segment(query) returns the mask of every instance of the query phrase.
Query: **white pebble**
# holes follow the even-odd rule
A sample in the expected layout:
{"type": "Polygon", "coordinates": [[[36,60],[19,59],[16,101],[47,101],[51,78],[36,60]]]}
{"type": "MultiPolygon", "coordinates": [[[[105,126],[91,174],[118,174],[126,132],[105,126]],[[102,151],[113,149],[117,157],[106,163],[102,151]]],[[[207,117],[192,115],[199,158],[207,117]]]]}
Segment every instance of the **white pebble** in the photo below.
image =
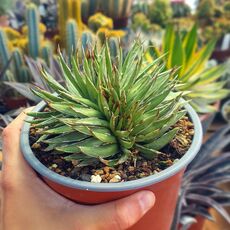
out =
{"type": "Polygon", "coordinates": [[[91,182],[94,183],[100,183],[102,180],[101,176],[99,175],[94,176],[96,175],[92,175],[91,178],[91,182]]]}
{"type": "Polygon", "coordinates": [[[116,183],[121,181],[121,177],[119,175],[115,175],[109,182],[110,183],[116,183]]]}

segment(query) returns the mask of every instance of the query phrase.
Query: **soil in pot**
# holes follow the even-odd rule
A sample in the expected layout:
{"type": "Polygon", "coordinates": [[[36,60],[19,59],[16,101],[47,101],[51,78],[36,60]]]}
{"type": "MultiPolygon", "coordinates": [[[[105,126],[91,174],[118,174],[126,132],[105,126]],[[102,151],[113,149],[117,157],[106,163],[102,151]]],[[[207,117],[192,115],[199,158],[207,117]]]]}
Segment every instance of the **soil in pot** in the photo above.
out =
{"type": "Polygon", "coordinates": [[[93,166],[81,165],[80,166],[77,160],[66,161],[65,157],[72,154],[57,154],[56,150],[47,151],[47,145],[44,143],[35,143],[40,137],[33,126],[30,130],[30,144],[35,155],[41,163],[51,170],[63,176],[69,177],[73,179],[85,181],[100,182],[105,183],[122,182],[134,180],[149,176],[157,173],[167,168],[182,157],[190,147],[194,133],[194,126],[187,117],[182,118],[175,126],[179,128],[179,130],[175,138],[166,146],[162,149],[160,154],[153,160],[148,160],[142,157],[137,150],[133,150],[132,156],[129,160],[122,164],[114,167],[109,167],[102,163],[96,161],[93,166]]]}

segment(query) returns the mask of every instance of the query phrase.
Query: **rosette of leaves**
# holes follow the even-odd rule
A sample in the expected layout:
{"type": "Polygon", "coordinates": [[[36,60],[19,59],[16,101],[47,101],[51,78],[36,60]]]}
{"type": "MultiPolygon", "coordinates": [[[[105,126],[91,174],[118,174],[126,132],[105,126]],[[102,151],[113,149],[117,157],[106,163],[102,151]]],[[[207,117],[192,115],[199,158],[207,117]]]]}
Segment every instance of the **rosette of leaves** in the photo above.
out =
{"type": "Polygon", "coordinates": [[[151,46],[145,57],[149,63],[162,55],[162,53],[167,53],[164,59],[166,63],[166,69],[169,69],[179,67],[178,74],[178,78],[182,84],[179,88],[180,91],[189,91],[186,98],[198,113],[210,113],[215,111],[214,103],[226,97],[229,93],[230,90],[224,89],[226,82],[225,80],[221,80],[221,76],[226,72],[226,65],[219,65],[212,67],[207,67],[208,61],[215,47],[216,40],[212,40],[202,47],[198,48],[198,42],[197,25],[194,25],[192,29],[184,36],[174,29],[173,25],[169,25],[166,30],[162,43],[162,47],[159,48],[151,46]]]}
{"type": "Polygon", "coordinates": [[[33,128],[37,129],[37,133],[41,135],[37,143],[44,142],[47,146],[46,151],[51,151],[54,153],[67,153],[66,160],[77,160],[80,165],[85,164],[90,164],[99,160],[105,164],[110,166],[120,164],[133,157],[137,150],[144,157],[148,159],[153,159],[161,150],[166,145],[173,139],[177,132],[178,128],[171,127],[187,113],[182,108],[183,102],[180,101],[182,94],[173,92],[176,86],[176,80],[172,81],[170,79],[174,73],[174,70],[163,71],[164,67],[161,63],[163,56],[143,68],[143,47],[141,43],[136,41],[124,59],[121,48],[116,58],[111,58],[108,43],[99,51],[95,49],[88,49],[87,54],[85,54],[82,61],[73,57],[69,67],[60,54],[60,61],[67,87],[64,87],[56,81],[47,72],[43,71],[43,78],[56,94],[52,94],[37,87],[33,92],[45,101],[50,111],[30,112],[29,115],[37,119],[31,121],[33,128]]]}
{"type": "Polygon", "coordinates": [[[182,181],[182,185],[171,230],[177,230],[180,224],[182,230],[188,230],[192,224],[196,222],[196,217],[200,216],[211,221],[215,221],[210,212],[211,208],[215,209],[218,213],[224,217],[229,224],[230,222],[230,217],[224,207],[230,206],[230,191],[225,191],[218,186],[222,184],[230,181],[230,153],[226,152],[216,155],[217,152],[221,152],[230,142],[230,133],[229,135],[230,126],[228,125],[218,130],[203,144],[201,149],[195,158],[186,170],[182,181]],[[205,165],[204,162],[208,162],[205,165]]]}

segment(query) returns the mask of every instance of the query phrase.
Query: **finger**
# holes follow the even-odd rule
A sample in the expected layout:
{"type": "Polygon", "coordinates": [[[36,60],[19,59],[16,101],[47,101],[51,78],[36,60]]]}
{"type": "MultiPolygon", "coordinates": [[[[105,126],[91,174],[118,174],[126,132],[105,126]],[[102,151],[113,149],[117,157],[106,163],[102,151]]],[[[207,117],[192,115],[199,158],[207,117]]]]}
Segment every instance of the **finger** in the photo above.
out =
{"type": "Polygon", "coordinates": [[[91,207],[87,210],[88,214],[86,220],[88,226],[92,223],[92,227],[89,229],[100,229],[100,230],[109,229],[118,230],[127,229],[133,225],[148,211],[152,208],[155,202],[155,198],[154,194],[150,191],[142,191],[135,194],[125,198],[105,204],[91,207]],[[95,228],[93,226],[95,226],[95,222],[97,227],[95,228]]]}
{"type": "Polygon", "coordinates": [[[15,158],[15,157],[20,151],[20,133],[22,125],[27,115],[25,114],[28,112],[32,109],[32,107],[26,109],[14,120],[4,129],[2,134],[3,142],[3,162],[5,162],[6,158],[10,157],[9,161],[14,160],[11,158],[15,158]]]}

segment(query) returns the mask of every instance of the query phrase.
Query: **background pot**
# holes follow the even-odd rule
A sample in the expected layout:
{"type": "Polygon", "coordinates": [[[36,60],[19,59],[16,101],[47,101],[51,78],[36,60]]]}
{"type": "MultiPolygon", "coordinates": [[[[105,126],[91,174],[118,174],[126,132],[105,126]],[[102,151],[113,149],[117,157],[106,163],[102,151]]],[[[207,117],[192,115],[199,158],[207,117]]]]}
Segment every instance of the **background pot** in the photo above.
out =
{"type": "Polygon", "coordinates": [[[27,104],[27,99],[24,97],[3,97],[3,101],[7,109],[11,110],[12,109],[16,109],[21,107],[25,107],[27,104]]]}
{"type": "MultiPolygon", "coordinates": [[[[70,199],[85,204],[96,204],[114,200],[127,196],[141,190],[150,190],[154,192],[156,197],[156,204],[136,225],[131,228],[133,230],[141,230],[143,229],[148,230],[152,229],[161,230],[169,230],[171,225],[177,200],[182,177],[186,167],[192,160],[198,152],[202,142],[202,127],[198,116],[191,106],[187,105],[185,107],[195,127],[195,134],[190,148],[182,158],[172,166],[155,175],[133,181],[121,183],[113,183],[105,184],[107,183],[96,184],[88,182],[80,181],[65,177],[55,173],[44,166],[34,155],[30,147],[29,140],[29,133],[30,125],[29,123],[25,123],[22,129],[20,146],[25,158],[28,162],[41,176],[44,181],[53,189],[57,192],[70,199]]],[[[35,107],[33,111],[39,111],[46,105],[43,101],[35,107]]],[[[32,117],[28,117],[27,120],[32,120],[32,117]]]]}

